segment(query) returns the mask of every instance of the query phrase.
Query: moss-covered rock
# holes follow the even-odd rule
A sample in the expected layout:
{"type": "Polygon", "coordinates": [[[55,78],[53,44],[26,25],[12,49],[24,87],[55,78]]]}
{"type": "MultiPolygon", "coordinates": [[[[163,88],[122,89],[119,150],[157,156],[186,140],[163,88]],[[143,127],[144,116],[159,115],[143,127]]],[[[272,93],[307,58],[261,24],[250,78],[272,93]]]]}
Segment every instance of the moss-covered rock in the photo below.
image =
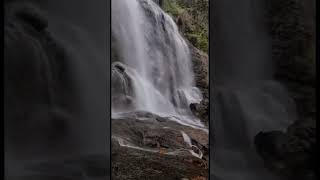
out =
{"type": "Polygon", "coordinates": [[[208,52],[209,41],[208,30],[209,30],[208,17],[209,4],[208,0],[164,0],[163,3],[162,8],[169,14],[174,18],[182,33],[193,45],[204,52],[208,52]]]}

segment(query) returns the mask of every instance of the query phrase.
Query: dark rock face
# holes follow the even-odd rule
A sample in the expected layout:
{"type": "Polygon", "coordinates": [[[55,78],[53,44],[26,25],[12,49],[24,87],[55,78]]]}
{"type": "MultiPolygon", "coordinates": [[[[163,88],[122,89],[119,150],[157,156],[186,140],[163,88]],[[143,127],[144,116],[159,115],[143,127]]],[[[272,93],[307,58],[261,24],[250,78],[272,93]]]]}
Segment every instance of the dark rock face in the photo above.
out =
{"type": "Polygon", "coordinates": [[[193,45],[189,44],[189,47],[191,51],[192,57],[193,69],[195,77],[196,87],[198,87],[201,91],[203,96],[203,100],[198,104],[191,104],[190,107],[193,113],[202,121],[207,125],[208,125],[209,112],[208,107],[209,109],[209,64],[208,55],[194,47],[193,45]]]}
{"type": "Polygon", "coordinates": [[[265,161],[267,166],[276,172],[292,179],[315,179],[315,158],[316,106],[316,83],[315,38],[315,0],[305,0],[301,1],[295,0],[271,0],[267,1],[268,5],[266,22],[270,28],[270,32],[272,39],[273,55],[273,59],[275,63],[275,79],[285,85],[290,95],[294,100],[297,106],[298,120],[288,128],[286,132],[266,132],[260,133],[255,137],[255,142],[258,152],[265,161]]]}
{"type": "Polygon", "coordinates": [[[191,53],[192,57],[193,69],[195,75],[195,79],[196,85],[201,91],[202,92],[204,97],[207,98],[208,98],[209,79],[209,62],[208,55],[205,53],[194,47],[193,45],[189,44],[189,46],[191,53]]]}
{"type": "Polygon", "coordinates": [[[165,0],[152,0],[159,5],[161,8],[163,5],[163,1],[165,0]]]}
{"type": "Polygon", "coordinates": [[[201,130],[181,125],[165,117],[161,117],[147,112],[134,112],[123,114],[119,117],[112,120],[112,179],[179,179],[186,178],[191,179],[200,176],[204,178],[208,176],[207,170],[208,154],[208,134],[201,130]],[[186,141],[184,136],[190,137],[190,142],[186,141]]]}
{"type": "Polygon", "coordinates": [[[124,109],[130,110],[128,109],[132,108],[133,102],[133,94],[134,96],[132,85],[132,80],[126,71],[126,66],[123,64],[119,62],[114,62],[112,65],[111,69],[112,73],[111,80],[111,90],[112,108],[126,110],[124,109]]]}
{"type": "Polygon", "coordinates": [[[209,116],[208,118],[209,110],[208,112],[209,104],[209,100],[206,98],[204,99],[199,103],[201,104],[194,103],[190,104],[190,108],[192,112],[193,112],[195,116],[199,118],[200,120],[204,122],[206,126],[210,125],[208,124],[208,120],[209,116]]]}

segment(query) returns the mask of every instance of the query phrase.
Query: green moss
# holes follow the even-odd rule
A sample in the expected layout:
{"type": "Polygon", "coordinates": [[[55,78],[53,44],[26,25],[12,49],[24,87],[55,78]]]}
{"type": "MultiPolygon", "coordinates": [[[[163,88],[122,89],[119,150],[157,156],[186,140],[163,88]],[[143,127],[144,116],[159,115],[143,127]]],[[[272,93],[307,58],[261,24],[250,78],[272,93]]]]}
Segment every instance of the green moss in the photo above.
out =
{"type": "Polygon", "coordinates": [[[170,0],[164,0],[163,5],[163,7],[162,7],[164,11],[165,11],[170,15],[174,17],[176,17],[183,13],[184,11],[184,9],[176,2],[178,1],[170,0]]]}
{"type": "Polygon", "coordinates": [[[204,52],[208,52],[209,43],[208,34],[208,27],[209,29],[208,20],[208,0],[190,0],[188,4],[183,0],[164,0],[162,9],[164,10],[176,20],[179,19],[184,23],[184,28],[180,29],[185,37],[196,47],[204,52]]]}
{"type": "Polygon", "coordinates": [[[202,34],[199,39],[198,47],[203,51],[206,52],[208,52],[209,42],[208,44],[209,40],[207,35],[204,35],[202,34]]]}
{"type": "Polygon", "coordinates": [[[194,46],[200,49],[205,52],[209,51],[208,50],[208,39],[207,35],[201,34],[194,34],[194,32],[192,33],[186,33],[185,36],[194,46]]]}

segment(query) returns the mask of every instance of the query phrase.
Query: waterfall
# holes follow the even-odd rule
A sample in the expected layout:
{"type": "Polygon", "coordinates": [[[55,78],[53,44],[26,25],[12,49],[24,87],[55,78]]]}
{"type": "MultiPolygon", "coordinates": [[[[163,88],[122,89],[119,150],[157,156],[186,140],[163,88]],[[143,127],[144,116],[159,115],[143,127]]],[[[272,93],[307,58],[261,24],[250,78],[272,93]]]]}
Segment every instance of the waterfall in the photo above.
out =
{"type": "Polygon", "coordinates": [[[193,117],[189,107],[190,103],[199,103],[202,98],[200,91],[195,87],[194,76],[192,69],[191,55],[187,44],[183,37],[181,36],[177,26],[171,17],[162,10],[156,3],[151,0],[116,0],[112,2],[112,34],[120,62],[114,62],[112,72],[112,112],[113,116],[119,112],[132,111],[146,111],[161,115],[174,117],[180,119],[180,122],[187,124],[201,125],[199,121],[193,117]]]}
{"type": "Polygon", "coordinates": [[[210,131],[214,137],[210,137],[211,144],[210,148],[213,153],[210,156],[210,173],[211,179],[218,180],[263,180],[280,179],[265,168],[263,161],[256,151],[254,144],[254,136],[261,131],[283,130],[289,126],[295,118],[295,106],[286,89],[279,83],[274,81],[272,76],[271,39],[268,35],[263,24],[263,12],[264,5],[262,1],[248,0],[241,1],[227,0],[216,0],[211,10],[214,17],[212,24],[214,40],[214,46],[212,58],[214,62],[212,72],[214,76],[211,92],[211,102],[213,102],[211,118],[210,131]]]}

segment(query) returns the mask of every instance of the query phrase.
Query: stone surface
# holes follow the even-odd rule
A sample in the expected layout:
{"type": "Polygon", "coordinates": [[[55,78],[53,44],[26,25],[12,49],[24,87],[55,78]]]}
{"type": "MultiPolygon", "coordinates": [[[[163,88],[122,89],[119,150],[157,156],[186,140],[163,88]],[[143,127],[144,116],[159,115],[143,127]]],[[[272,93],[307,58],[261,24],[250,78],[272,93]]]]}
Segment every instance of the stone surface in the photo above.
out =
{"type": "Polygon", "coordinates": [[[191,179],[199,176],[204,177],[208,177],[208,135],[205,131],[181,125],[164,117],[145,112],[134,112],[123,114],[122,117],[112,119],[112,179],[177,179],[186,178],[191,179]],[[183,132],[190,140],[191,145],[184,138],[183,132]]]}
{"type": "Polygon", "coordinates": [[[209,105],[209,59],[207,54],[196,48],[193,45],[189,44],[189,48],[191,49],[193,68],[195,76],[195,78],[196,87],[198,87],[201,91],[203,96],[203,100],[198,104],[191,104],[190,107],[193,113],[203,122],[207,125],[208,125],[209,113],[209,109],[208,111],[209,105]]]}

